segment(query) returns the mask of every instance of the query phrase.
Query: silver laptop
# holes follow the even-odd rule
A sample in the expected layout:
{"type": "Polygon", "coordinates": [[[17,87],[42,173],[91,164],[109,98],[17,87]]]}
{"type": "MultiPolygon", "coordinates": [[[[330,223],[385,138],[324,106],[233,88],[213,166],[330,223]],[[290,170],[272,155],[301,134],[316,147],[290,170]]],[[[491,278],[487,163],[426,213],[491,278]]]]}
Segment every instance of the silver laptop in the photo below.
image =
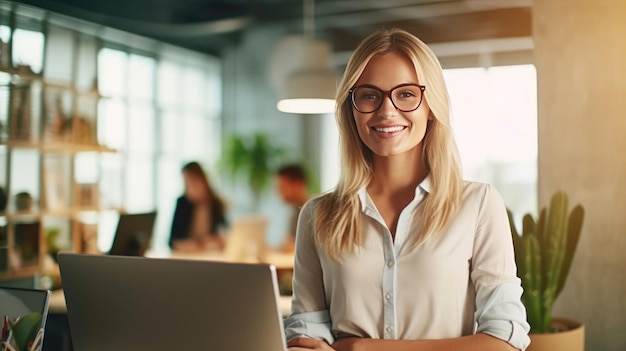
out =
{"type": "Polygon", "coordinates": [[[266,264],[250,264],[122,256],[90,255],[70,253],[59,253],[58,259],[67,308],[72,343],[75,351],[124,350],[140,351],[203,350],[236,351],[286,351],[275,266],[266,264]]]}

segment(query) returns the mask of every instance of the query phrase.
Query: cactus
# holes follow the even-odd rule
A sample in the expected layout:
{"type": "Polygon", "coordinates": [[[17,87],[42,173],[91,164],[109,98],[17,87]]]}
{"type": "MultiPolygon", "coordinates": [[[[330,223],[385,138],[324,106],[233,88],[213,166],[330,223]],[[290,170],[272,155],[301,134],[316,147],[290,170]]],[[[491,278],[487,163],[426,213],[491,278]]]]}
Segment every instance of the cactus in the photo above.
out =
{"type": "Polygon", "coordinates": [[[531,327],[531,333],[543,333],[550,332],[553,305],[562,290],[569,272],[580,235],[585,211],[581,205],[576,205],[568,214],[568,197],[564,192],[558,191],[552,197],[549,208],[541,209],[537,222],[529,213],[524,216],[522,226],[522,233],[518,232],[514,224],[511,211],[507,210],[512,234],[518,273],[524,289],[522,300],[527,309],[528,321],[531,327]]]}

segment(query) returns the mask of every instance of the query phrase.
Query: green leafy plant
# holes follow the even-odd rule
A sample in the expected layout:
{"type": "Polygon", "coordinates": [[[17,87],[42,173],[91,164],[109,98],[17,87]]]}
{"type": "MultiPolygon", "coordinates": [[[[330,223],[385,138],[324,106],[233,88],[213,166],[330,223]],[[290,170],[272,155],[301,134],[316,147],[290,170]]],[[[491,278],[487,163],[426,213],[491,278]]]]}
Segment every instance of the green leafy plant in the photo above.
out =
{"type": "Polygon", "coordinates": [[[48,252],[55,262],[57,261],[57,255],[61,250],[58,244],[58,240],[60,235],[60,229],[56,227],[46,228],[46,235],[45,237],[47,249],[48,247],[48,252]]]}
{"type": "Polygon", "coordinates": [[[262,193],[269,185],[273,177],[285,154],[285,149],[275,144],[273,140],[268,135],[261,133],[256,133],[249,136],[231,135],[227,140],[220,164],[221,168],[225,170],[233,179],[241,177],[246,181],[253,195],[254,199],[255,208],[258,208],[262,193]]]}
{"type": "Polygon", "coordinates": [[[11,332],[13,341],[12,343],[16,351],[39,350],[41,349],[41,342],[37,342],[34,346],[33,343],[41,338],[37,338],[38,333],[40,333],[40,326],[42,321],[42,317],[41,313],[34,312],[21,317],[17,322],[9,321],[9,328],[11,332]]]}
{"type": "Polygon", "coordinates": [[[584,209],[579,203],[568,213],[568,197],[566,193],[559,191],[552,196],[549,208],[542,208],[537,220],[527,213],[523,218],[522,233],[518,232],[514,223],[512,213],[507,210],[513,238],[518,274],[521,279],[524,290],[522,300],[527,310],[528,320],[531,327],[531,333],[544,333],[551,332],[552,309],[555,301],[563,289],[580,236],[584,215],[584,209]]]}

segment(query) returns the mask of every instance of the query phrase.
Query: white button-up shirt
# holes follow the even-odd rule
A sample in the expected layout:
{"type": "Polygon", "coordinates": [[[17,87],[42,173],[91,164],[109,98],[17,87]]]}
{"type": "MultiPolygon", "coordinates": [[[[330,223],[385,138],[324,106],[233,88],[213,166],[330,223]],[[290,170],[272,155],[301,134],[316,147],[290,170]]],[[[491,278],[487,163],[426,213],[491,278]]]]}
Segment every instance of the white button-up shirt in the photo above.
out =
{"type": "Polygon", "coordinates": [[[352,256],[347,256],[338,262],[331,261],[320,248],[316,247],[313,235],[313,220],[317,200],[308,201],[301,213],[297,230],[293,287],[292,314],[284,321],[288,341],[298,336],[324,339],[331,344],[336,337],[350,336],[391,339],[433,339],[457,337],[483,332],[507,341],[516,348],[524,350],[529,343],[528,333],[530,328],[526,320],[526,311],[521,302],[522,287],[516,272],[510,227],[504,203],[499,193],[490,185],[474,182],[465,182],[462,204],[456,216],[443,233],[431,237],[419,246],[411,245],[410,238],[419,234],[419,205],[429,191],[429,183],[427,179],[416,188],[414,200],[400,213],[394,241],[383,219],[364,188],[359,193],[362,211],[362,244],[352,256]]]}

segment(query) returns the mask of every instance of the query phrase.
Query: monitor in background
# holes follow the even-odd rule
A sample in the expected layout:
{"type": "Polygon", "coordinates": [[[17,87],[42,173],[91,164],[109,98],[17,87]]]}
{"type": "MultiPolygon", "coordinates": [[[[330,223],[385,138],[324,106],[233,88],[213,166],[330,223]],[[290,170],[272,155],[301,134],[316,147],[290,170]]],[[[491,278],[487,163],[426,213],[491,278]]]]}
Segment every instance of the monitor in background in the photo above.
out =
{"type": "Polygon", "coordinates": [[[229,229],[224,250],[225,257],[228,261],[237,262],[264,262],[266,258],[266,253],[267,249],[265,244],[267,227],[268,223],[268,218],[262,215],[246,215],[238,218],[233,221],[229,229]]]}
{"type": "Polygon", "coordinates": [[[120,215],[113,242],[108,254],[122,256],[143,256],[149,247],[153,232],[156,215],[156,211],[132,214],[120,214],[120,215]]]}
{"type": "Polygon", "coordinates": [[[109,351],[113,350],[156,351],[187,350],[254,351],[285,351],[286,347],[275,266],[267,264],[250,264],[192,260],[79,254],[62,252],[58,259],[65,297],[73,347],[75,351],[109,351]]]}

